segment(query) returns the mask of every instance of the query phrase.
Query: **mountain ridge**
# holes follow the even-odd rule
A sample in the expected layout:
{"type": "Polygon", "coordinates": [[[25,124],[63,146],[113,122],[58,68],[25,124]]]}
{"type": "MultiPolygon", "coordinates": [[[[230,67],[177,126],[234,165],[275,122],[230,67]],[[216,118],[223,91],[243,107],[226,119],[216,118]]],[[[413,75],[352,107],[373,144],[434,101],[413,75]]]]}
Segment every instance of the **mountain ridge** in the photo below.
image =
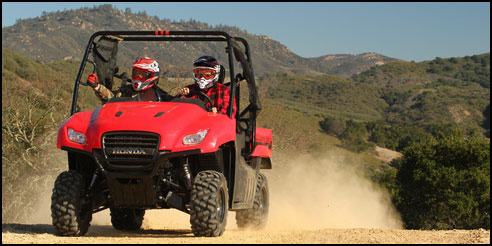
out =
{"type": "MultiPolygon", "coordinates": [[[[334,63],[330,61],[322,61],[317,58],[307,58],[297,55],[284,45],[266,35],[258,35],[252,34],[233,26],[221,25],[212,26],[192,19],[185,21],[175,21],[148,15],[144,12],[132,13],[128,7],[124,12],[107,3],[91,8],[87,7],[73,10],[50,12],[43,12],[43,16],[18,20],[15,25],[2,28],[2,46],[11,49],[35,60],[46,62],[68,59],[81,58],[89,37],[93,32],[107,30],[218,30],[227,32],[233,36],[240,36],[248,40],[253,54],[256,74],[262,74],[266,72],[296,74],[307,74],[312,75],[331,74],[344,77],[348,77],[366,70],[378,64],[371,60],[364,60],[364,55],[376,53],[365,53],[357,55],[348,55],[334,63]]],[[[153,51],[157,54],[148,54],[166,63],[172,63],[184,66],[197,57],[183,57],[183,46],[173,44],[168,46],[156,45],[149,45],[147,50],[140,49],[130,52],[131,56],[137,56],[153,51]]],[[[198,56],[204,53],[213,54],[217,46],[195,44],[191,43],[188,47],[194,50],[193,55],[198,56]]],[[[400,60],[376,54],[379,64],[400,60]]],[[[133,57],[121,57],[128,63],[133,57]]],[[[333,55],[323,55],[319,57],[327,57],[333,55]]],[[[226,57],[216,57],[220,60],[226,57]]],[[[131,48],[124,48],[128,52],[131,48]]]]}

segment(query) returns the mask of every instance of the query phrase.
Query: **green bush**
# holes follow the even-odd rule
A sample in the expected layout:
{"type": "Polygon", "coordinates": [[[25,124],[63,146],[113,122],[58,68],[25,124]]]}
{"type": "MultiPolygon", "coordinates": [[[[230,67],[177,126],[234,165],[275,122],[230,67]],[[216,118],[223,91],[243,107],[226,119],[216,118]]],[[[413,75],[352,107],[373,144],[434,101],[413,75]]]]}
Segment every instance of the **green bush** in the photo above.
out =
{"type": "Polygon", "coordinates": [[[408,91],[404,92],[392,91],[388,91],[383,93],[382,97],[386,102],[389,105],[402,104],[407,100],[410,95],[410,92],[408,91]]]}
{"type": "Polygon", "coordinates": [[[331,117],[325,117],[324,120],[319,122],[319,124],[322,130],[326,133],[335,136],[339,137],[342,136],[346,129],[346,124],[345,120],[337,118],[331,117]]]}
{"type": "Polygon", "coordinates": [[[403,151],[404,157],[395,164],[398,169],[396,180],[398,191],[394,199],[395,204],[401,215],[408,229],[463,229],[490,228],[490,139],[474,137],[466,139],[460,131],[456,129],[449,135],[441,135],[441,139],[429,138],[422,142],[415,142],[403,151]]]}
{"type": "Polygon", "coordinates": [[[368,132],[365,123],[356,122],[352,120],[348,120],[346,123],[346,129],[342,136],[341,135],[341,140],[345,147],[353,151],[359,152],[367,150],[375,146],[373,143],[367,142],[368,132]]]}

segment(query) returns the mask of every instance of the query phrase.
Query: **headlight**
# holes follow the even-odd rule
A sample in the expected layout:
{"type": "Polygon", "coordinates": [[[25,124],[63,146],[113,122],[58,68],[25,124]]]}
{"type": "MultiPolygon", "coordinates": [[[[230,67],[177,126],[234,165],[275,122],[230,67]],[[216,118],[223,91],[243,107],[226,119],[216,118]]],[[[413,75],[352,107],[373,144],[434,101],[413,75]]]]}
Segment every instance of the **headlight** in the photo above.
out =
{"type": "Polygon", "coordinates": [[[193,145],[200,144],[207,134],[208,132],[208,130],[204,130],[199,132],[198,133],[189,135],[184,137],[183,140],[183,144],[186,145],[193,145]]]}
{"type": "Polygon", "coordinates": [[[84,134],[79,132],[77,132],[70,128],[68,128],[68,133],[69,139],[73,142],[81,144],[85,144],[86,142],[86,138],[84,134]]]}

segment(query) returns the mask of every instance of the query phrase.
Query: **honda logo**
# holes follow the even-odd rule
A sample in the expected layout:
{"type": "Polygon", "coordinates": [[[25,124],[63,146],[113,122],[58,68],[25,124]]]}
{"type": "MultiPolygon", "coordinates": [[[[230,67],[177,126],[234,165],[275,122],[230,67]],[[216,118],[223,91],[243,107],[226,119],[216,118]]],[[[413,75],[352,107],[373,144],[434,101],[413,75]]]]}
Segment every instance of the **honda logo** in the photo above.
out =
{"type": "Polygon", "coordinates": [[[144,149],[140,149],[122,148],[113,148],[112,150],[112,154],[125,155],[143,155],[147,154],[145,150],[144,149]]]}

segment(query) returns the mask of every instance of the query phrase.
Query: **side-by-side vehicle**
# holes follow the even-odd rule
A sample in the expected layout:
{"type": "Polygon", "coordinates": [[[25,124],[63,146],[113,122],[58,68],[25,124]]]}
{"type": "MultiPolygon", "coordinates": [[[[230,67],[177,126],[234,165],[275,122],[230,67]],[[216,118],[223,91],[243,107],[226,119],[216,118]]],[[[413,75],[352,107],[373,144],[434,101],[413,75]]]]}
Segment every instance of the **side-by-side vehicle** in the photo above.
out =
{"type": "Polygon", "coordinates": [[[189,214],[192,232],[196,236],[221,236],[225,230],[228,211],[235,211],[238,228],[263,228],[268,218],[269,198],[268,183],[265,175],[259,169],[272,169],[272,130],[256,127],[256,120],[261,108],[258,96],[249,46],[245,39],[231,36],[227,33],[218,31],[99,31],[90,36],[74,86],[70,116],[58,130],[57,148],[68,152],[68,170],[61,173],[55,181],[52,196],[51,212],[54,226],[60,235],[71,236],[80,236],[87,233],[93,214],[109,208],[113,227],[119,230],[137,230],[141,227],[145,212],[149,209],[176,209],[189,214]],[[212,113],[200,99],[177,98],[168,102],[157,102],[139,101],[138,97],[116,97],[94,110],[80,111],[78,104],[79,84],[85,85],[82,76],[87,63],[92,63],[101,83],[112,89],[114,78],[121,78],[123,85],[126,81],[116,69],[118,46],[122,42],[137,42],[141,41],[170,42],[225,42],[230,81],[222,83],[230,88],[230,102],[227,114],[212,113]],[[248,105],[241,111],[240,86],[247,86],[249,97],[248,105]],[[238,112],[233,112],[234,97],[238,112]],[[236,73],[235,68],[240,67],[242,71],[236,73]]]}

